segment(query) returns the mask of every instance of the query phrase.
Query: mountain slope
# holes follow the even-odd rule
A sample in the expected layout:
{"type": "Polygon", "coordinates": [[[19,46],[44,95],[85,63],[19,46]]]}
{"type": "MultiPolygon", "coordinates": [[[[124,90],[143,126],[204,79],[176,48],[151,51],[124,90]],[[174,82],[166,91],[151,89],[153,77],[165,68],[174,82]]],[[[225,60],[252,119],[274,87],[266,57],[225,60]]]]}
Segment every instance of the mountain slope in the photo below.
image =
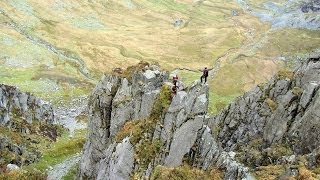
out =
{"type": "MultiPolygon", "coordinates": [[[[209,83],[212,97],[215,103],[210,106],[210,111],[215,112],[236,97],[254,86],[269,79],[283,65],[292,67],[297,56],[302,57],[307,56],[309,52],[317,50],[320,44],[319,34],[317,30],[287,28],[273,28],[268,22],[262,21],[239,2],[224,0],[215,1],[211,0],[201,1],[182,0],[178,1],[170,0],[157,1],[151,0],[84,1],[74,0],[70,1],[52,0],[40,2],[33,0],[6,0],[0,2],[0,42],[3,47],[0,51],[0,58],[1,74],[10,76],[0,76],[1,82],[16,86],[26,91],[30,91],[48,100],[62,104],[72,98],[81,95],[88,94],[88,90],[104,72],[111,72],[113,68],[123,67],[123,69],[140,61],[157,62],[164,68],[169,70],[180,69],[186,69],[191,71],[182,70],[177,72],[192,78],[205,66],[212,66],[215,70],[209,83]]],[[[279,5],[283,9],[283,4],[257,0],[244,3],[257,12],[272,15],[274,10],[279,8],[265,7],[263,3],[279,5]]],[[[308,17],[308,19],[317,18],[317,14],[299,12],[295,5],[290,11],[295,14],[308,17]]],[[[277,13],[275,18],[285,16],[286,9],[277,13]]],[[[280,19],[276,23],[288,24],[287,19],[280,19]]],[[[317,21],[307,21],[302,24],[310,25],[317,21]]]]}

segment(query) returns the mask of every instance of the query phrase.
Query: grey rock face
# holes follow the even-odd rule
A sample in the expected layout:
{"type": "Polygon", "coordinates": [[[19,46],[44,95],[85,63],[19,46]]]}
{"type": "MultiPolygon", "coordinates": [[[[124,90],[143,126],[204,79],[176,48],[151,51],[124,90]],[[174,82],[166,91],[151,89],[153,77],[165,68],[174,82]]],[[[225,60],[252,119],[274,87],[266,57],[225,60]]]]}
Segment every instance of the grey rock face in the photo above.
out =
{"type": "Polygon", "coordinates": [[[0,84],[0,125],[7,125],[14,116],[17,116],[27,120],[28,123],[32,123],[35,120],[51,124],[55,123],[54,111],[50,104],[28,93],[22,92],[15,87],[6,85],[0,84]]]}
{"type": "MultiPolygon", "coordinates": [[[[166,72],[160,72],[158,69],[146,67],[145,72],[136,72],[130,80],[115,76],[103,76],[101,80],[94,89],[89,101],[89,114],[88,137],[84,148],[84,152],[80,164],[80,169],[79,178],[96,178],[100,173],[99,177],[110,176],[113,172],[114,178],[119,177],[114,173],[112,169],[106,170],[100,169],[100,160],[108,158],[108,154],[105,154],[105,150],[110,149],[113,145],[112,139],[127,121],[142,119],[150,116],[154,101],[159,93],[163,83],[167,78],[168,76],[166,72]]],[[[113,166],[109,167],[114,167],[119,162],[115,161],[113,166]]]]}
{"type": "Polygon", "coordinates": [[[317,93],[314,98],[314,102],[313,100],[312,103],[309,108],[299,121],[300,125],[296,126],[296,127],[291,129],[291,131],[296,137],[297,135],[297,140],[298,142],[295,147],[294,147],[297,152],[303,154],[311,152],[320,146],[320,142],[318,140],[320,137],[320,91],[317,91],[317,93]]]}
{"type": "Polygon", "coordinates": [[[237,179],[253,179],[249,173],[249,169],[235,160],[235,153],[231,151],[232,152],[228,152],[224,151],[220,144],[216,140],[213,135],[212,136],[211,130],[208,126],[204,126],[203,131],[201,137],[198,141],[198,156],[199,158],[195,164],[195,166],[196,166],[204,170],[206,170],[212,166],[214,165],[215,166],[221,169],[225,169],[225,174],[224,179],[230,180],[237,179]]]}
{"type": "Polygon", "coordinates": [[[96,165],[100,160],[103,156],[103,151],[107,146],[109,142],[110,132],[110,123],[112,107],[112,100],[116,93],[119,86],[120,79],[118,77],[110,76],[103,76],[102,80],[99,82],[93,91],[89,101],[89,110],[88,139],[86,142],[84,150],[84,154],[81,159],[80,168],[80,173],[81,177],[91,177],[96,174],[97,169],[96,165]]]}
{"type": "Polygon", "coordinates": [[[274,143],[291,142],[295,142],[294,147],[295,152],[304,154],[312,151],[316,147],[320,145],[316,139],[319,138],[320,127],[318,126],[319,116],[318,98],[319,90],[319,75],[320,61],[316,59],[310,59],[303,64],[293,72],[293,77],[284,79],[279,76],[274,77],[270,82],[263,86],[258,87],[247,93],[243,96],[236,99],[234,103],[225,108],[221,113],[209,120],[209,124],[213,130],[215,125],[221,125],[218,134],[218,140],[222,143],[222,147],[228,151],[234,150],[236,146],[242,143],[247,143],[256,138],[263,138],[265,145],[269,146],[274,143]]]}
{"type": "Polygon", "coordinates": [[[106,152],[106,158],[100,161],[99,169],[97,179],[114,180],[123,180],[130,179],[130,175],[133,169],[134,165],[134,149],[128,138],[125,138],[124,140],[115,147],[114,144],[109,147],[106,152]],[[114,153],[111,151],[115,149],[114,153]]]}
{"type": "Polygon", "coordinates": [[[203,123],[203,118],[200,117],[193,120],[188,121],[175,131],[172,142],[170,148],[169,154],[166,159],[165,161],[165,165],[171,167],[175,167],[181,165],[182,161],[184,155],[188,153],[195,142],[197,137],[198,130],[202,127],[203,123]]]}
{"type": "Polygon", "coordinates": [[[112,107],[113,111],[111,113],[111,121],[110,130],[111,135],[115,135],[116,133],[128,119],[132,116],[133,116],[133,104],[132,100],[131,87],[127,79],[123,79],[121,83],[121,87],[118,90],[112,102],[112,107]]]}

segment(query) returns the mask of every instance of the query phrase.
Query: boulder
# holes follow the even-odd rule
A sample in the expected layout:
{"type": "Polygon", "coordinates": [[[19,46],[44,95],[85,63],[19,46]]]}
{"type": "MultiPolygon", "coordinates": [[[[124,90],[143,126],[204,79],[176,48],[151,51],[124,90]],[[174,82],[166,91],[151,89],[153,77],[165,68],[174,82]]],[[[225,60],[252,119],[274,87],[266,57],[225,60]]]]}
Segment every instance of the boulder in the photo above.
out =
{"type": "Polygon", "coordinates": [[[14,164],[8,164],[6,167],[6,171],[9,172],[13,171],[17,171],[21,168],[20,167],[14,164]]]}

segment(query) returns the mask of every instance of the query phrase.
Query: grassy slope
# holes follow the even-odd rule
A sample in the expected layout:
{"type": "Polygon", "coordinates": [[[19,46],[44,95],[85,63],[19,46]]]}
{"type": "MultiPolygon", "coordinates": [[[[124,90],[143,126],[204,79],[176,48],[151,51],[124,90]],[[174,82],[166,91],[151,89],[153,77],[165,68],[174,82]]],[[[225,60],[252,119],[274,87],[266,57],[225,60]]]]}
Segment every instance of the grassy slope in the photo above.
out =
{"type": "MultiPolygon", "coordinates": [[[[208,0],[201,4],[188,0],[167,0],[159,1],[153,0],[101,1],[89,2],[77,0],[67,1],[58,1],[50,0],[41,2],[34,0],[7,0],[0,3],[3,10],[16,22],[21,25],[29,32],[60,48],[66,49],[84,60],[91,71],[98,76],[103,72],[110,72],[113,67],[126,67],[142,60],[153,62],[159,62],[162,67],[169,70],[176,68],[201,69],[205,66],[212,66],[220,62],[221,66],[214,79],[210,80],[211,91],[212,113],[217,111],[216,105],[226,104],[236,96],[246,91],[256,84],[263,82],[278,70],[282,63],[276,60],[281,56],[291,56],[300,55],[319,47],[320,41],[318,32],[299,29],[287,29],[271,30],[269,25],[246,13],[232,0],[208,0]],[[186,23],[179,28],[173,26],[174,21],[180,18],[186,23]],[[231,9],[239,12],[240,16],[231,16],[231,9]]],[[[60,74],[82,80],[75,67],[62,58],[34,44],[5,25],[0,23],[0,34],[1,44],[5,46],[1,50],[0,65],[9,66],[4,59],[8,57],[25,63],[32,62],[31,69],[25,68],[20,71],[35,76],[42,74],[37,69],[45,65],[50,67],[50,74],[60,74]]],[[[17,79],[13,84],[38,93],[27,85],[42,86],[44,79],[34,82],[29,79],[17,79]]],[[[57,77],[49,79],[50,84],[55,85],[62,90],[58,95],[63,94],[70,86],[70,82],[54,84],[60,79],[57,77]]],[[[196,74],[184,74],[185,79],[197,79],[196,74]]],[[[1,74],[9,74],[10,70],[19,71],[21,70],[11,66],[9,70],[3,70],[1,74]]],[[[265,0],[249,1],[255,6],[260,6],[265,0]]],[[[0,22],[7,21],[6,18],[0,15],[0,22]]],[[[7,84],[10,78],[0,80],[7,84]]],[[[83,85],[76,83],[76,87],[81,89],[83,85]]]]}

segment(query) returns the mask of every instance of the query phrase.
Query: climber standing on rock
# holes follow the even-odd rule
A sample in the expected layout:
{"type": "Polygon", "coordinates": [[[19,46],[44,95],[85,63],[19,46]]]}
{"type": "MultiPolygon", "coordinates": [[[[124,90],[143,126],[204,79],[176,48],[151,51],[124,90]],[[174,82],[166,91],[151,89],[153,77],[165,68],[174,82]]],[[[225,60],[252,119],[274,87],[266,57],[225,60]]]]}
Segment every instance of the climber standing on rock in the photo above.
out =
{"type": "Polygon", "coordinates": [[[176,86],[177,86],[178,78],[177,74],[176,76],[173,76],[173,85],[176,86]]]}
{"type": "Polygon", "coordinates": [[[207,79],[209,71],[207,68],[206,66],[203,71],[203,74],[200,79],[202,84],[203,80],[204,77],[205,80],[205,84],[207,81],[207,79]]]}

